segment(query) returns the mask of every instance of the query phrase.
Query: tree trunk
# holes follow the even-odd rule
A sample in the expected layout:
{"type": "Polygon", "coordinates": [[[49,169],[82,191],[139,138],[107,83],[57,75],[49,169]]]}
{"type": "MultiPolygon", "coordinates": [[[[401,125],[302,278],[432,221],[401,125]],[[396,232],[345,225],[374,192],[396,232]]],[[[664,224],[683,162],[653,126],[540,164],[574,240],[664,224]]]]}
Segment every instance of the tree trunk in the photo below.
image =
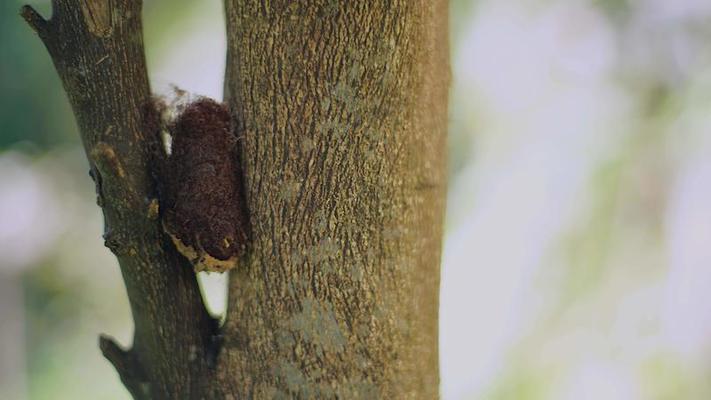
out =
{"type": "Polygon", "coordinates": [[[218,331],[204,308],[191,268],[165,237],[156,214],[150,150],[156,146],[157,115],[143,111],[150,97],[141,38],[140,0],[105,1],[54,0],[52,20],[45,21],[27,6],[22,13],[45,42],[71,101],[93,171],[107,226],[107,245],[118,255],[136,325],[133,349],[125,351],[103,338],[102,348],[135,398],[235,398],[436,398],[438,393],[437,323],[440,249],[445,188],[446,101],[449,79],[446,1],[310,2],[226,0],[228,52],[225,88],[239,141],[251,230],[250,248],[236,269],[231,272],[226,323],[218,331]]]}

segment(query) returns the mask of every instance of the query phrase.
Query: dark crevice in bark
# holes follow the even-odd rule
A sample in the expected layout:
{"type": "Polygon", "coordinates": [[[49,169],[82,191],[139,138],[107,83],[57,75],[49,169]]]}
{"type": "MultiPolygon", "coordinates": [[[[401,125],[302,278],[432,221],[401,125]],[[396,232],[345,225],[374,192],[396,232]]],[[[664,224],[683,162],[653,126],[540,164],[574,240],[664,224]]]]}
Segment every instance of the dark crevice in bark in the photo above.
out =
{"type": "Polygon", "coordinates": [[[211,327],[208,339],[205,345],[206,349],[206,361],[209,368],[213,370],[217,367],[218,358],[222,349],[224,341],[224,335],[222,331],[222,327],[220,325],[220,320],[214,317],[211,321],[211,327]]]}

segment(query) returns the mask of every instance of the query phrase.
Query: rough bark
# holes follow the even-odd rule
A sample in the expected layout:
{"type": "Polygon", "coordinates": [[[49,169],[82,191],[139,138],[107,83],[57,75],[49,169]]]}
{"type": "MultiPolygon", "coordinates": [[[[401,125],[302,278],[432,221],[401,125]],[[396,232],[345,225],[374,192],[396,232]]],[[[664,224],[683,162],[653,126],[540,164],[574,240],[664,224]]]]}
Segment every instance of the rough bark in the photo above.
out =
{"type": "Polygon", "coordinates": [[[152,130],[158,123],[156,114],[144,112],[151,101],[142,40],[141,19],[141,2],[132,0],[102,1],[54,0],[52,18],[46,21],[30,7],[24,6],[21,13],[43,41],[51,56],[73,109],[97,189],[97,201],[104,212],[106,244],[117,256],[125,283],[135,325],[133,348],[125,351],[104,335],[99,342],[103,353],[115,366],[128,389],[135,398],[188,398],[201,391],[200,385],[209,384],[205,379],[194,379],[210,375],[208,365],[214,346],[210,345],[215,325],[203,305],[196,279],[188,262],[176,252],[162,231],[155,207],[150,161],[158,139],[152,130]]]}
{"type": "Polygon", "coordinates": [[[234,397],[279,398],[437,398],[438,387],[437,321],[440,247],[445,183],[445,131],[448,78],[446,12],[445,1],[307,2],[273,1],[269,3],[226,1],[228,44],[228,89],[234,116],[239,120],[247,197],[253,234],[252,252],[248,264],[230,276],[230,299],[221,364],[232,366],[221,370],[219,378],[234,397]]]}
{"type": "Polygon", "coordinates": [[[142,110],[150,97],[141,40],[140,1],[103,1],[55,0],[53,18],[47,22],[27,7],[22,14],[45,42],[71,101],[91,165],[107,224],[107,242],[119,258],[136,324],[133,348],[126,353],[110,341],[102,340],[102,348],[136,398],[437,398],[438,389],[437,321],[440,247],[445,186],[446,99],[449,80],[446,1],[315,1],[307,2],[226,0],[228,54],[225,88],[237,129],[252,237],[248,253],[231,275],[227,320],[218,336],[203,306],[192,270],[165,237],[154,214],[150,149],[157,144],[142,110]]]}

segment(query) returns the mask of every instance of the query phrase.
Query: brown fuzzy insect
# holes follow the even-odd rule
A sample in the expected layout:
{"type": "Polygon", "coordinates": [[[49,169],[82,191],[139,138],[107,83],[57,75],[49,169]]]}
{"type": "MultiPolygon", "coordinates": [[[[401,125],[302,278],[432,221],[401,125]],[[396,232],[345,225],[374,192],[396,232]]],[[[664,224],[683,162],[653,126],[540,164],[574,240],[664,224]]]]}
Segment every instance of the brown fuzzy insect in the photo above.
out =
{"type": "Polygon", "coordinates": [[[164,161],[159,174],[159,199],[163,226],[178,250],[191,261],[196,271],[210,271],[223,272],[234,267],[240,255],[245,251],[248,238],[247,217],[242,189],[242,175],[236,152],[237,143],[231,129],[230,114],[225,106],[207,98],[201,98],[187,106],[168,127],[172,140],[171,153],[164,161]]]}

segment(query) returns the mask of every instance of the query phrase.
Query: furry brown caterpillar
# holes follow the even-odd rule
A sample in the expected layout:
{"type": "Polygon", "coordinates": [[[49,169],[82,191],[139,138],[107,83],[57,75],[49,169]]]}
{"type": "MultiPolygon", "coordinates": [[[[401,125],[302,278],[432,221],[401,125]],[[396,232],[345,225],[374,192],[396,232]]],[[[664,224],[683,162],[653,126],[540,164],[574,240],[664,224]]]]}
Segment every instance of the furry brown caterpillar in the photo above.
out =
{"type": "Polygon", "coordinates": [[[207,98],[202,98],[187,105],[178,116],[168,127],[172,142],[170,155],[164,158],[159,174],[159,199],[163,226],[178,250],[191,261],[196,271],[208,271],[223,272],[234,267],[240,255],[245,251],[248,237],[246,210],[242,190],[242,174],[236,151],[237,143],[231,129],[230,116],[225,106],[207,98]]]}

